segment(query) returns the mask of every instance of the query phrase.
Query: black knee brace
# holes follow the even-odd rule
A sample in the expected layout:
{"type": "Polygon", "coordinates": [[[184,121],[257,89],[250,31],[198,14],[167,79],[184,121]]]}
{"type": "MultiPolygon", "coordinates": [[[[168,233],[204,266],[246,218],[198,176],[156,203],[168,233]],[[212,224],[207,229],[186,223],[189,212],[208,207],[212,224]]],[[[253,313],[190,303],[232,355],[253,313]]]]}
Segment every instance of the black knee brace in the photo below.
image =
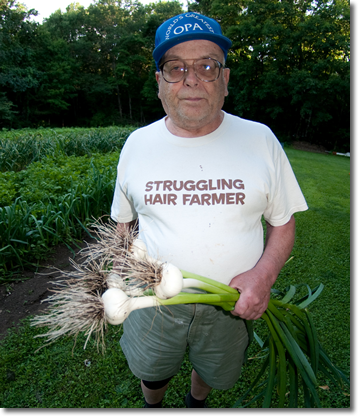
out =
{"type": "Polygon", "coordinates": [[[163,387],[170,381],[172,377],[170,377],[168,378],[163,380],[157,381],[150,381],[142,380],[143,383],[148,389],[155,390],[161,389],[163,387]]]}

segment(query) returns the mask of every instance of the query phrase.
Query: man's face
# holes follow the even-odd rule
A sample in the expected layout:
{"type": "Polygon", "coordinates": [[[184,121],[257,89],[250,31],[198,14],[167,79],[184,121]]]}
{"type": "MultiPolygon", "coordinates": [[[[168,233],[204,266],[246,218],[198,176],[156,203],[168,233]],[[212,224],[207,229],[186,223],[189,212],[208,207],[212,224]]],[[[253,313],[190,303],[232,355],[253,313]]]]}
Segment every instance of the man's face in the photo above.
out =
{"type": "Polygon", "coordinates": [[[227,87],[229,79],[229,69],[221,69],[219,77],[216,81],[210,82],[204,82],[198,79],[195,74],[192,66],[193,60],[208,57],[215,59],[222,63],[224,60],[224,54],[220,47],[211,41],[203,40],[193,40],[176,45],[167,51],[162,62],[174,59],[181,59],[185,61],[189,67],[186,75],[183,80],[177,83],[169,83],[164,80],[161,72],[156,72],[156,78],[158,83],[159,89],[158,97],[161,99],[163,107],[169,118],[169,122],[173,124],[181,129],[189,131],[199,130],[208,127],[208,132],[212,131],[220,125],[221,121],[221,109],[223,105],[225,96],[228,95],[227,87]],[[213,125],[213,129],[209,128],[213,125]]]}

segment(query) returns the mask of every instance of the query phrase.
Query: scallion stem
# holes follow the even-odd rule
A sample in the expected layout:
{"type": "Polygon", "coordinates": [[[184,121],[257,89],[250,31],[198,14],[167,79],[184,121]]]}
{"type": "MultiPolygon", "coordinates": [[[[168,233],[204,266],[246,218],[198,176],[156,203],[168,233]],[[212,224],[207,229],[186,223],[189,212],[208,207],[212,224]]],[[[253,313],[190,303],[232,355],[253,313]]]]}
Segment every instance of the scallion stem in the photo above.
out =
{"type": "Polygon", "coordinates": [[[191,278],[191,279],[195,279],[202,282],[210,285],[222,290],[223,292],[227,293],[238,294],[237,290],[227,285],[209,278],[202,276],[189,272],[182,270],[180,270],[182,274],[184,279],[191,278]]]}
{"type": "Polygon", "coordinates": [[[215,294],[209,293],[211,294],[207,294],[201,293],[203,294],[181,292],[177,295],[171,298],[164,300],[158,298],[158,302],[163,305],[189,304],[192,303],[209,303],[209,304],[213,303],[217,304],[229,302],[236,302],[238,298],[238,293],[229,293],[215,294]]]}

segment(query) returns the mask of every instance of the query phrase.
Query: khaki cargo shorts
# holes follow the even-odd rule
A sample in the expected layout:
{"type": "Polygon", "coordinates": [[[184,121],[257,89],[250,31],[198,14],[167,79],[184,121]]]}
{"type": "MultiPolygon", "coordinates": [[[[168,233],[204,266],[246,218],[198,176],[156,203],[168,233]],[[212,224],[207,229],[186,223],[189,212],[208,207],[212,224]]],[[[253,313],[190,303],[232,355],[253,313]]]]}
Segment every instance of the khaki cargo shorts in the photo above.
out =
{"type": "Polygon", "coordinates": [[[133,374],[138,378],[149,381],[159,381],[171,377],[179,372],[187,347],[189,348],[189,359],[199,376],[212,388],[225,390],[233,387],[239,377],[249,339],[245,321],[218,307],[204,304],[187,304],[185,305],[162,306],[159,308],[148,308],[132,312],[123,325],[124,333],[120,341],[121,346],[133,374]]]}

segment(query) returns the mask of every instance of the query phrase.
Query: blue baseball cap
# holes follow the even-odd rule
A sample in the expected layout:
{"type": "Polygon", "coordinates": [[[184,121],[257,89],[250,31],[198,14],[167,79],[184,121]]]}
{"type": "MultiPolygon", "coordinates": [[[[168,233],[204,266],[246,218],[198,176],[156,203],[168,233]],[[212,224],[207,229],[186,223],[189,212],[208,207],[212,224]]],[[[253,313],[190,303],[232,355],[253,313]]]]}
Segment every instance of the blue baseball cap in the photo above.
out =
{"type": "Polygon", "coordinates": [[[220,24],[215,20],[195,12],[188,12],[176,16],[163,23],[156,31],[155,44],[155,48],[153,52],[153,57],[155,61],[158,72],[159,70],[159,64],[161,59],[167,50],[180,43],[192,40],[202,39],[211,41],[217,44],[223,51],[226,59],[228,51],[232,44],[231,40],[222,35],[220,24]]]}

